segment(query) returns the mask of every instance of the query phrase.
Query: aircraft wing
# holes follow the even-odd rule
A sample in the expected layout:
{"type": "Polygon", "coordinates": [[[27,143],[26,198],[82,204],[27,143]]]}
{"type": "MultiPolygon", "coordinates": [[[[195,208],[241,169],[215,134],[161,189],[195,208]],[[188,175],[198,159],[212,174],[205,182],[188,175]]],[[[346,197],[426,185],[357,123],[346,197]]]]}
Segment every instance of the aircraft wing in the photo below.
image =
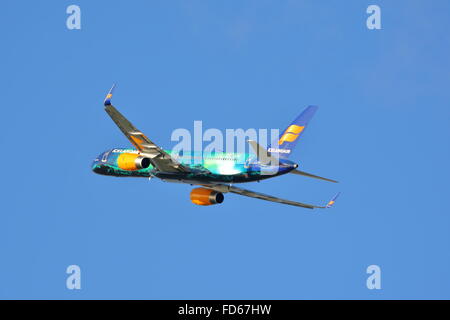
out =
{"type": "Polygon", "coordinates": [[[145,156],[149,158],[153,166],[157,169],[164,172],[190,172],[189,168],[184,166],[155,144],[129,122],[111,103],[112,94],[115,86],[113,86],[106,97],[104,102],[105,110],[122,132],[143,156],[145,156]]]}
{"type": "Polygon", "coordinates": [[[229,192],[245,196],[259,199],[269,201],[300,207],[311,209],[318,208],[328,208],[332,206],[335,202],[339,194],[339,193],[334,196],[325,206],[320,206],[314,205],[288,200],[283,199],[265,194],[244,189],[232,186],[222,185],[210,186],[212,185],[206,185],[205,187],[213,189],[220,192],[229,192]]]}

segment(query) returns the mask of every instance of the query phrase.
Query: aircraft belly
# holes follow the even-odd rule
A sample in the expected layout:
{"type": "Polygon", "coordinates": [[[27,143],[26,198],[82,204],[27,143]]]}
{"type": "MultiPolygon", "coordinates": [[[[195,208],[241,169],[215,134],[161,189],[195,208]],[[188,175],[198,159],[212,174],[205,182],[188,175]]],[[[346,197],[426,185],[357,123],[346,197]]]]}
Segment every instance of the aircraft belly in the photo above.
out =
{"type": "Polygon", "coordinates": [[[207,174],[203,173],[199,174],[191,173],[175,173],[155,172],[154,175],[164,181],[169,182],[173,182],[193,184],[216,183],[239,183],[257,181],[266,178],[259,175],[251,174],[224,175],[214,174],[207,174]]]}

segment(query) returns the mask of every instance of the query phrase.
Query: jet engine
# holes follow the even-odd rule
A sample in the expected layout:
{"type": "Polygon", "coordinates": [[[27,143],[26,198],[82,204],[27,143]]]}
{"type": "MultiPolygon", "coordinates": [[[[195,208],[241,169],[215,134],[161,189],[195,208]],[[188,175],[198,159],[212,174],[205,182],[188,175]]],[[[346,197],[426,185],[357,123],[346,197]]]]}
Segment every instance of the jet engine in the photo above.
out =
{"type": "Polygon", "coordinates": [[[134,153],[122,153],[118,156],[117,160],[117,164],[120,169],[131,171],[143,169],[145,169],[149,167],[151,163],[150,164],[150,159],[134,153]]]}
{"type": "Polygon", "coordinates": [[[202,188],[196,188],[191,191],[190,196],[191,201],[195,204],[200,205],[206,206],[216,204],[222,203],[224,199],[224,197],[222,193],[210,189],[202,188]]]}

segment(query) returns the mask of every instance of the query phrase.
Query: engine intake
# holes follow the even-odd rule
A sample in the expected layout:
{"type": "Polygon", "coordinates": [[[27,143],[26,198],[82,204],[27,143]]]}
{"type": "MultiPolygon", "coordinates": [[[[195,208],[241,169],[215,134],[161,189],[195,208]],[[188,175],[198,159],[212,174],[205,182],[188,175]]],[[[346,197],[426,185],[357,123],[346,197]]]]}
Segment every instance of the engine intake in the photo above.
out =
{"type": "Polygon", "coordinates": [[[191,201],[195,204],[200,205],[206,206],[216,204],[222,203],[224,199],[224,197],[222,193],[210,189],[202,188],[196,188],[191,191],[190,196],[191,201]]]}
{"type": "Polygon", "coordinates": [[[149,168],[150,164],[150,159],[134,153],[122,153],[118,156],[117,160],[117,164],[120,169],[131,171],[132,171],[149,168]]]}

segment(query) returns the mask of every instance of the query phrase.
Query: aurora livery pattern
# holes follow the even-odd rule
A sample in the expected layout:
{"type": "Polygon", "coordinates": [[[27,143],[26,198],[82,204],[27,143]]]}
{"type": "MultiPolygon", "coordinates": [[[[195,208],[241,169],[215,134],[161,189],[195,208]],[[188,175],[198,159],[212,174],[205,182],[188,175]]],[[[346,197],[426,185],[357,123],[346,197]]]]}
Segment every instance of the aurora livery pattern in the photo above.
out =
{"type": "Polygon", "coordinates": [[[236,153],[189,151],[176,154],[169,150],[164,150],[155,144],[129,122],[111,103],[114,85],[107,95],[104,102],[105,110],[135,148],[117,148],[103,152],[93,161],[92,170],[99,174],[120,177],[137,177],[158,178],[168,182],[186,183],[197,187],[192,190],[190,196],[192,203],[199,205],[210,205],[222,203],[224,199],[223,193],[232,193],[269,201],[311,209],[318,208],[328,208],[334,204],[338,194],[324,206],[319,206],[292,201],[236,187],[232,184],[258,181],[290,173],[333,182],[337,182],[298,170],[298,164],[287,159],[318,107],[314,106],[309,106],[283,131],[278,140],[266,149],[253,140],[248,141],[255,154],[236,153]]]}

